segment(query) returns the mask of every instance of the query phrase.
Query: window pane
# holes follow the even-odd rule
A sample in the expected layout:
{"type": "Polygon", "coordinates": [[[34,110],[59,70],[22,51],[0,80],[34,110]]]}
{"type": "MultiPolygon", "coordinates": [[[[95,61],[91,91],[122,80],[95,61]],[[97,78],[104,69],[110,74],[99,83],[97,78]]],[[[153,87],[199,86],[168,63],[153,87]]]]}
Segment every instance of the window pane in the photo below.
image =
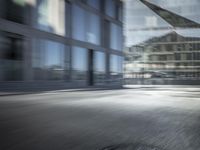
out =
{"type": "Polygon", "coordinates": [[[123,51],[122,50],[122,44],[123,40],[122,37],[123,39],[122,35],[123,37],[122,32],[122,27],[119,26],[113,23],[110,23],[111,28],[110,29],[110,40],[111,38],[110,43],[110,48],[117,50],[123,51]]]}
{"type": "Polygon", "coordinates": [[[78,6],[74,5],[73,6],[73,11],[72,28],[73,28],[72,32],[72,36],[74,39],[87,42],[99,45],[100,43],[100,20],[99,16],[92,13],[86,11],[78,6]]]}
{"type": "Polygon", "coordinates": [[[78,6],[74,5],[72,7],[73,12],[72,23],[72,29],[73,29],[72,33],[72,37],[75,39],[82,41],[86,41],[86,35],[85,37],[86,29],[85,13],[85,11],[83,9],[78,6]]]}
{"type": "Polygon", "coordinates": [[[110,72],[112,73],[116,73],[118,70],[118,64],[117,59],[119,58],[115,55],[111,55],[110,60],[110,72]]]}
{"type": "Polygon", "coordinates": [[[87,3],[91,6],[97,9],[101,8],[100,7],[100,0],[87,0],[87,3]]]}
{"type": "Polygon", "coordinates": [[[115,18],[116,14],[116,10],[115,12],[116,7],[115,4],[116,6],[115,0],[105,0],[105,13],[109,16],[115,18]]]}
{"type": "Polygon", "coordinates": [[[111,55],[110,58],[110,69],[111,77],[114,78],[121,78],[122,72],[122,68],[123,58],[120,56],[115,55],[111,55]]]}
{"type": "Polygon", "coordinates": [[[94,74],[95,84],[103,84],[105,81],[105,60],[106,62],[105,58],[105,54],[102,52],[95,52],[94,55],[94,74]]]}
{"type": "Polygon", "coordinates": [[[87,49],[79,47],[73,47],[72,50],[72,78],[75,80],[86,80],[87,72],[88,68],[87,67],[88,61],[87,63],[88,58],[87,49]]]}
{"type": "Polygon", "coordinates": [[[118,71],[122,76],[123,70],[123,64],[124,58],[120,56],[118,56],[118,71]]]}
{"type": "Polygon", "coordinates": [[[61,35],[65,35],[65,4],[64,0],[44,0],[40,1],[37,1],[36,7],[37,5],[37,11],[36,15],[37,19],[36,28],[46,31],[54,33],[61,35]]]}
{"type": "Polygon", "coordinates": [[[96,15],[91,13],[88,13],[88,17],[89,21],[88,19],[87,32],[87,41],[91,43],[99,45],[100,43],[100,20],[99,16],[96,15]]]}
{"type": "Polygon", "coordinates": [[[34,75],[34,79],[39,80],[61,80],[66,78],[65,75],[67,75],[67,74],[66,70],[68,65],[67,65],[69,57],[66,56],[66,54],[68,50],[65,49],[65,45],[51,41],[47,40],[36,40],[34,41],[33,58],[33,63],[34,75]]]}

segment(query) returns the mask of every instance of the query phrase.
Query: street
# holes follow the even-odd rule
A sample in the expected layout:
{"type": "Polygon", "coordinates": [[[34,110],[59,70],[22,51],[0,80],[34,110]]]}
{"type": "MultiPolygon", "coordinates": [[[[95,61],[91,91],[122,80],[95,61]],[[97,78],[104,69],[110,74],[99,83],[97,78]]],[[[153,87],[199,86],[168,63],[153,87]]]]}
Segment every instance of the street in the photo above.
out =
{"type": "Polygon", "coordinates": [[[200,150],[200,88],[193,86],[168,87],[164,86],[150,87],[131,87],[122,89],[106,90],[67,90],[32,94],[0,96],[0,149],[3,150],[100,150],[108,146],[123,144],[129,144],[152,145],[164,150],[200,150]]]}

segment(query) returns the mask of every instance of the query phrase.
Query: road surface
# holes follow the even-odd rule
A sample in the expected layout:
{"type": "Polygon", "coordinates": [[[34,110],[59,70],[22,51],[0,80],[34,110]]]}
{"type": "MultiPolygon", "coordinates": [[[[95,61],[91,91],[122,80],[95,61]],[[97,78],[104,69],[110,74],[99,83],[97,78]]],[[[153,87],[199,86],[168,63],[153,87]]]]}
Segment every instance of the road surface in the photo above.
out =
{"type": "Polygon", "coordinates": [[[0,149],[3,150],[100,150],[105,147],[112,145],[125,144],[135,144],[133,143],[152,145],[156,146],[165,150],[200,150],[200,88],[196,87],[161,87],[138,87],[125,89],[105,90],[92,90],[60,91],[32,94],[4,96],[0,96],[0,149]]]}

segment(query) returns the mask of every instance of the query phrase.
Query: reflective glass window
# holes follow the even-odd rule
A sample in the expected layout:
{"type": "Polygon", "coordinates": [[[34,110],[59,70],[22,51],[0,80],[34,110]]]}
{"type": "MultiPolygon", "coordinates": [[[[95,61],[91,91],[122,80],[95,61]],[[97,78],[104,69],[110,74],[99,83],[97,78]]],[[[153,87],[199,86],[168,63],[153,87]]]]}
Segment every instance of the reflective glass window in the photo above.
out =
{"type": "Polygon", "coordinates": [[[90,43],[99,45],[100,43],[100,18],[99,16],[94,14],[90,12],[88,12],[82,8],[76,5],[73,5],[72,30],[72,37],[77,40],[88,42],[90,43]]]}
{"type": "Polygon", "coordinates": [[[79,47],[72,47],[72,79],[75,80],[86,80],[88,67],[87,68],[88,62],[88,58],[87,60],[88,56],[87,49],[79,47]]]}
{"type": "Polygon", "coordinates": [[[33,50],[32,61],[34,73],[34,79],[39,80],[63,80],[67,78],[68,71],[69,55],[68,48],[64,45],[63,44],[47,40],[39,39],[41,40],[34,40],[33,43],[33,50]]]}
{"type": "Polygon", "coordinates": [[[94,8],[99,9],[100,7],[100,0],[87,0],[87,4],[93,7],[94,8]]]}
{"type": "Polygon", "coordinates": [[[105,0],[105,13],[109,16],[115,18],[116,16],[116,1],[114,0],[105,0]]]}
{"type": "Polygon", "coordinates": [[[105,70],[106,72],[105,63],[106,65],[105,60],[106,62],[105,58],[105,54],[102,52],[97,52],[97,50],[94,54],[94,78],[95,84],[103,84],[105,81],[105,70]]]}
{"type": "Polygon", "coordinates": [[[84,41],[86,41],[86,14],[85,10],[80,7],[76,5],[73,5],[72,8],[73,12],[72,10],[73,14],[72,19],[72,37],[77,40],[84,41]]]}
{"type": "Polygon", "coordinates": [[[87,42],[99,45],[100,43],[100,20],[99,16],[96,15],[91,13],[88,13],[88,20],[87,24],[88,22],[87,29],[87,42]]]}
{"type": "Polygon", "coordinates": [[[110,23],[110,48],[117,50],[122,51],[123,36],[122,33],[122,27],[119,26],[113,23],[110,23]]]}
{"type": "Polygon", "coordinates": [[[110,60],[110,72],[113,73],[117,73],[118,71],[118,56],[114,55],[111,55],[110,60]]]}
{"type": "Polygon", "coordinates": [[[37,0],[36,3],[36,19],[37,17],[36,24],[36,28],[49,32],[55,33],[60,35],[64,35],[66,34],[65,29],[65,1],[63,0],[37,0]]]}
{"type": "Polygon", "coordinates": [[[115,55],[111,55],[110,58],[110,72],[111,78],[121,78],[122,72],[123,57],[115,55]]]}

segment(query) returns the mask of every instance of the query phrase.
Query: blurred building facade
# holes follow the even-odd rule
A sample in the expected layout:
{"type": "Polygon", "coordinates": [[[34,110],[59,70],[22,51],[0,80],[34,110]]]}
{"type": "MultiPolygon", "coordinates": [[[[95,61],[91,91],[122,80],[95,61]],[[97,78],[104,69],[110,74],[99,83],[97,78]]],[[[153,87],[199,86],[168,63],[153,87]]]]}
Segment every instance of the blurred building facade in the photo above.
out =
{"type": "Polygon", "coordinates": [[[154,0],[150,1],[144,0],[140,0],[136,2],[128,1],[127,3],[127,7],[134,3],[134,7],[129,9],[129,13],[127,29],[130,37],[134,39],[132,44],[130,40],[125,49],[124,76],[126,83],[137,84],[200,84],[200,29],[199,10],[200,2],[196,0],[170,0],[166,1],[162,0],[154,0]],[[135,22],[134,26],[130,23],[130,18],[135,22]],[[133,12],[136,12],[135,16],[133,12]]]}
{"type": "Polygon", "coordinates": [[[121,85],[123,52],[122,51],[123,44],[122,27],[122,13],[123,5],[120,0],[4,0],[0,2],[0,89],[20,89],[21,87],[30,88],[50,88],[54,89],[58,88],[75,87],[115,85],[121,85]]]}

